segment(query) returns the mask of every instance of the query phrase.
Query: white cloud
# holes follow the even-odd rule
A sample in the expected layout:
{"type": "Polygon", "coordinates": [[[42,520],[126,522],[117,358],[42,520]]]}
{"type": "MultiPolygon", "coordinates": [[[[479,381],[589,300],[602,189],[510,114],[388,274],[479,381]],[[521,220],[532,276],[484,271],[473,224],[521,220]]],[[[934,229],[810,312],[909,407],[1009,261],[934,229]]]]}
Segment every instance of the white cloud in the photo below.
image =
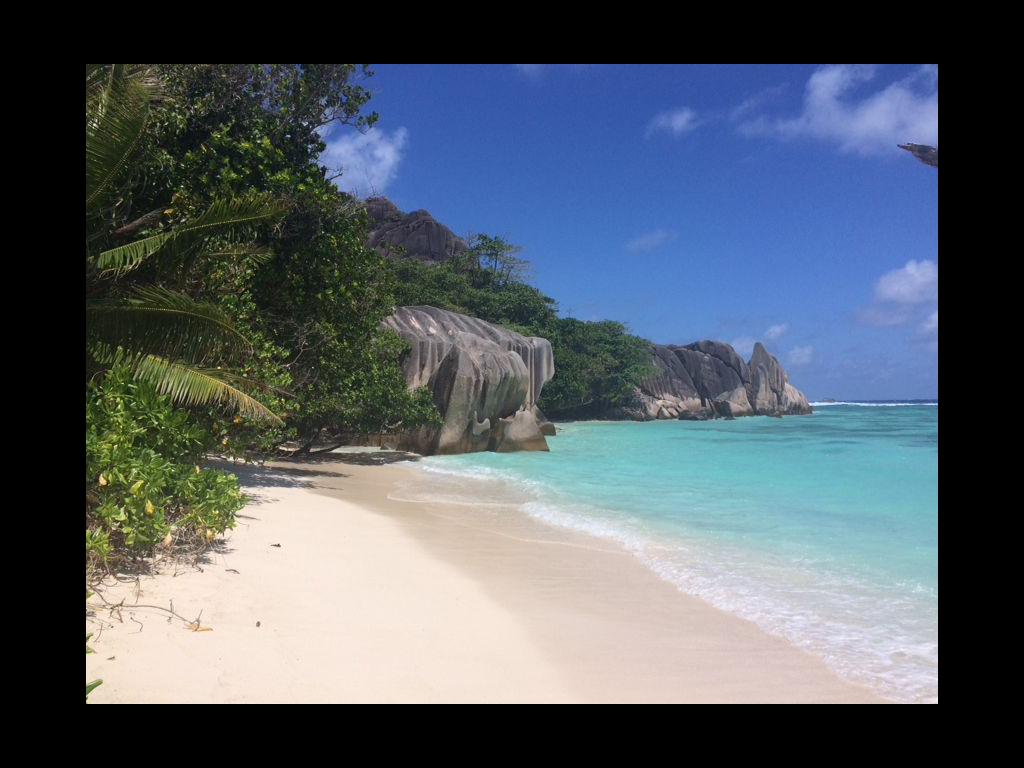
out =
{"type": "Polygon", "coordinates": [[[598,64],[513,64],[518,71],[529,79],[538,80],[544,75],[553,71],[564,72],[569,72],[576,74],[591,72],[602,66],[598,64]]]}
{"type": "Polygon", "coordinates": [[[781,84],[763,90],[748,98],[732,110],[729,115],[730,121],[735,122],[756,111],[770,101],[778,97],[786,88],[786,84],[781,84]]]}
{"type": "Polygon", "coordinates": [[[878,281],[875,288],[876,301],[898,304],[916,304],[937,300],[938,282],[938,269],[936,263],[926,260],[918,261],[910,260],[903,268],[891,271],[883,275],[878,281]]]}
{"type": "Polygon", "coordinates": [[[751,357],[756,340],[749,337],[743,337],[732,340],[731,345],[734,349],[742,358],[747,359],[751,357]]]}
{"type": "Polygon", "coordinates": [[[626,245],[627,250],[634,252],[651,251],[677,238],[677,233],[661,229],[658,229],[639,236],[628,242],[626,245]]]}
{"type": "Polygon", "coordinates": [[[342,176],[334,181],[341,188],[359,196],[380,195],[394,179],[408,143],[408,130],[400,126],[389,134],[385,131],[374,128],[364,133],[346,132],[333,139],[324,137],[327,147],[319,160],[330,169],[342,171],[342,176]]]}
{"type": "Polygon", "coordinates": [[[770,327],[764,332],[764,337],[769,340],[776,340],[786,333],[788,329],[788,323],[780,323],[782,324],[777,324],[770,327]]]}
{"type": "Polygon", "coordinates": [[[938,310],[935,310],[925,321],[920,328],[927,334],[938,334],[938,310]]]}
{"type": "Polygon", "coordinates": [[[878,327],[890,327],[906,325],[912,322],[920,324],[920,330],[928,333],[928,326],[933,325],[937,334],[937,310],[935,306],[938,296],[938,268],[936,263],[929,260],[910,260],[904,267],[887,272],[879,278],[875,285],[873,303],[857,312],[857,320],[866,325],[878,327]],[[930,317],[925,317],[930,309],[934,309],[930,317]]]}
{"type": "Polygon", "coordinates": [[[910,319],[911,314],[906,307],[880,306],[869,306],[858,311],[857,318],[862,324],[878,327],[891,327],[905,324],[910,319]]]}
{"type": "Polygon", "coordinates": [[[789,351],[787,359],[790,365],[797,366],[801,366],[810,363],[814,355],[814,347],[809,346],[798,346],[793,348],[789,351]]]}
{"type": "Polygon", "coordinates": [[[677,137],[681,136],[697,127],[697,113],[692,109],[684,107],[660,113],[653,118],[647,128],[645,135],[648,138],[656,132],[663,131],[677,137]]]}
{"type": "Polygon", "coordinates": [[[745,135],[770,135],[785,139],[805,137],[837,143],[843,151],[864,154],[898,151],[895,144],[909,142],[938,146],[938,68],[933,65],[923,66],[913,73],[881,90],[858,100],[851,98],[851,92],[875,78],[877,68],[873,66],[836,65],[820,68],[811,76],[806,86],[803,110],[798,117],[787,119],[772,119],[762,116],[742,123],[738,129],[745,135]]]}
{"type": "Polygon", "coordinates": [[[540,76],[543,72],[545,64],[515,64],[514,66],[523,74],[529,77],[534,78],[540,76]]]}

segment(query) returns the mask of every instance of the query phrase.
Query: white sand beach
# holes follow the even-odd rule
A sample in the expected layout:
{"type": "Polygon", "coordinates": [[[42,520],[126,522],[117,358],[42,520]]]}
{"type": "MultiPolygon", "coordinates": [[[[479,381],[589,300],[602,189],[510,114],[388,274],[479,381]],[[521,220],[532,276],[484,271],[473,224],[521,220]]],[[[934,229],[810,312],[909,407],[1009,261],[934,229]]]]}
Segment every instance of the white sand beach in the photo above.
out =
{"type": "Polygon", "coordinates": [[[89,703],[411,702],[883,702],[869,691],[841,680],[818,659],[747,622],[682,593],[610,542],[544,525],[524,515],[483,515],[471,508],[388,499],[396,482],[430,483],[430,477],[389,451],[331,454],[326,461],[276,462],[263,468],[233,466],[253,500],[239,515],[238,526],[194,568],[183,566],[107,587],[88,600],[87,632],[93,632],[85,679],[105,681],[90,696],[89,703]],[[176,617],[137,604],[171,606],[189,620],[201,614],[198,632],[176,617]]]}

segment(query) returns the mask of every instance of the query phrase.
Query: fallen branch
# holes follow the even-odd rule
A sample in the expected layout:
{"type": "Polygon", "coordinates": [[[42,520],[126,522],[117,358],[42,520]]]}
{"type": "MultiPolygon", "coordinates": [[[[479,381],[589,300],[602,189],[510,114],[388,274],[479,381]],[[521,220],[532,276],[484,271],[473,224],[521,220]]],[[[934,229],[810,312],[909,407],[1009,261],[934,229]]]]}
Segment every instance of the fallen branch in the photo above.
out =
{"type": "Polygon", "coordinates": [[[202,612],[202,609],[195,620],[190,620],[183,616],[177,613],[173,609],[173,601],[170,602],[171,608],[148,604],[134,604],[126,605],[124,597],[119,603],[113,603],[107,600],[100,592],[93,590],[95,595],[99,597],[111,611],[117,610],[119,614],[123,609],[128,608],[130,609],[141,608],[161,611],[184,622],[190,628],[194,626],[198,627],[202,612]]]}

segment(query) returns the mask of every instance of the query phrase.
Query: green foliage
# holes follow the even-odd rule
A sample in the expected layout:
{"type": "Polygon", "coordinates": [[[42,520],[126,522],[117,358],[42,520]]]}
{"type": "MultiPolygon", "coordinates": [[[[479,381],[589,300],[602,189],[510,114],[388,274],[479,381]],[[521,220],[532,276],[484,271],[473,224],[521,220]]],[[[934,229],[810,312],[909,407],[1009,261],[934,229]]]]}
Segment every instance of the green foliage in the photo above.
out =
{"type": "Polygon", "coordinates": [[[443,422],[433,402],[430,390],[425,387],[409,392],[401,368],[394,363],[410,346],[394,332],[387,331],[375,338],[366,364],[354,372],[345,389],[350,395],[340,404],[341,422],[346,429],[362,434],[384,434],[400,429],[411,429],[428,424],[439,424],[443,422]]]}
{"type": "MultiPolygon", "coordinates": [[[[480,234],[468,237],[469,250],[455,258],[453,262],[455,268],[472,273],[487,273],[487,284],[492,288],[499,291],[513,283],[525,283],[529,275],[530,265],[528,261],[519,258],[515,255],[522,251],[521,247],[510,244],[502,238],[480,234]]],[[[482,275],[474,274],[475,281],[479,283],[482,275]]]]}
{"type": "Polygon", "coordinates": [[[101,65],[86,65],[86,207],[88,215],[95,215],[116,201],[119,183],[127,176],[134,156],[142,140],[144,125],[149,114],[150,104],[159,91],[145,68],[140,65],[115,64],[108,68],[101,65]]]}
{"type": "Polygon", "coordinates": [[[185,405],[220,403],[237,408],[250,415],[280,422],[276,416],[244,390],[224,380],[217,368],[204,367],[204,362],[225,363],[225,340],[240,336],[223,313],[188,294],[172,291],[158,284],[159,270],[168,273],[187,271],[207,248],[254,236],[258,226],[280,215],[282,207],[264,194],[212,199],[205,211],[193,217],[165,224],[156,210],[132,222],[129,217],[142,145],[154,98],[160,94],[159,77],[148,67],[115,64],[86,66],[86,233],[87,361],[90,375],[118,363],[185,405]],[[140,273],[150,286],[126,285],[119,278],[140,273]]]}
{"type": "Polygon", "coordinates": [[[556,364],[556,375],[544,386],[538,406],[551,418],[585,418],[600,414],[606,407],[626,405],[634,396],[634,389],[642,378],[650,374],[646,341],[627,333],[623,325],[614,321],[585,322],[570,318],[559,319],[552,339],[556,364]]]}
{"type": "Polygon", "coordinates": [[[266,233],[263,253],[233,253],[192,263],[177,272],[177,288],[219,306],[252,343],[252,352],[239,369],[241,376],[271,385],[272,393],[260,393],[260,400],[287,419],[287,427],[238,423],[222,417],[215,429],[235,455],[252,455],[290,438],[309,443],[325,429],[359,431],[372,424],[412,423],[422,419],[422,397],[392,387],[400,374],[397,347],[380,342],[380,323],[394,305],[393,282],[383,257],[365,245],[368,220],[358,204],[328,180],[318,158],[324,147],[320,130],[329,125],[371,126],[377,115],[359,116],[370,94],[353,80],[371,74],[352,65],[171,65],[158,67],[171,102],[155,113],[151,122],[146,176],[152,182],[138,191],[135,207],[145,211],[170,198],[174,215],[190,219],[205,210],[217,197],[236,199],[264,192],[287,202],[287,208],[274,230],[266,233]]]}
{"type": "Polygon", "coordinates": [[[169,397],[158,394],[153,385],[135,380],[130,370],[122,366],[110,370],[100,381],[88,386],[86,406],[86,552],[93,565],[115,565],[124,558],[151,554],[157,544],[168,540],[200,544],[234,526],[234,515],[245,503],[236,478],[228,473],[198,467],[211,442],[209,433],[196,424],[187,412],[173,408],[169,397]]]}
{"type": "MultiPolygon", "coordinates": [[[[95,266],[106,274],[122,275],[138,267],[148,259],[162,257],[177,266],[206,249],[219,245],[223,238],[236,239],[249,239],[257,235],[259,223],[279,217],[283,210],[282,204],[266,194],[251,194],[243,197],[214,200],[208,209],[191,220],[180,222],[172,228],[140,240],[100,252],[95,260],[95,266]]],[[[163,214],[173,213],[173,208],[163,214]]]]}
{"type": "Polygon", "coordinates": [[[87,684],[86,689],[86,701],[90,693],[97,687],[102,684],[103,680],[102,679],[98,679],[87,684]]]}
{"type": "MultiPolygon", "coordinates": [[[[87,684],[86,689],[86,701],[90,693],[103,682],[102,679],[98,679],[87,684]]],[[[93,649],[86,645],[86,654],[94,653],[93,649]]],[[[87,644],[92,635],[91,633],[86,635],[86,642],[87,644]]]]}
{"type": "Polygon", "coordinates": [[[518,250],[498,238],[476,236],[469,251],[458,258],[438,265],[428,265],[414,260],[398,259],[392,266],[396,279],[396,303],[400,305],[430,305],[477,317],[526,335],[547,338],[552,344],[555,362],[555,376],[544,386],[538,406],[551,418],[585,418],[600,413],[603,408],[625,404],[634,394],[634,389],[642,377],[650,373],[647,363],[647,342],[628,333],[623,325],[612,321],[585,322],[570,318],[558,318],[555,301],[520,279],[525,272],[524,262],[513,256],[518,250]]]}
{"type": "Polygon", "coordinates": [[[466,269],[457,262],[429,265],[413,260],[400,259],[391,264],[396,279],[395,302],[399,306],[418,305],[434,306],[474,316],[486,321],[506,326],[516,326],[549,332],[557,321],[556,302],[530,285],[515,281],[504,281],[488,270],[466,269]]]}

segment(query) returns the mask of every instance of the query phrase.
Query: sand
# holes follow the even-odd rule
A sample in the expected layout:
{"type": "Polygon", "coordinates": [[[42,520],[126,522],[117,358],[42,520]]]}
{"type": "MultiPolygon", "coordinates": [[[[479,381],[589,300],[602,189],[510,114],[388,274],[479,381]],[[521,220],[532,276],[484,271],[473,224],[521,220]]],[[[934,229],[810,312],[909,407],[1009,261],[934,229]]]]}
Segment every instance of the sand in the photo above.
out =
{"type": "Polygon", "coordinates": [[[264,468],[233,466],[253,500],[239,515],[239,525],[194,568],[182,566],[103,588],[102,599],[125,606],[112,612],[98,595],[88,599],[87,632],[93,632],[85,679],[105,680],[90,696],[89,703],[406,702],[882,702],[871,692],[838,679],[820,660],[742,620],[683,593],[644,567],[633,555],[605,541],[551,527],[527,517],[440,503],[405,502],[388,498],[398,485],[431,483],[429,477],[391,451],[331,454],[326,462],[276,462],[264,468]],[[201,631],[191,631],[184,621],[136,604],[171,606],[189,620],[199,615],[201,631]]]}

